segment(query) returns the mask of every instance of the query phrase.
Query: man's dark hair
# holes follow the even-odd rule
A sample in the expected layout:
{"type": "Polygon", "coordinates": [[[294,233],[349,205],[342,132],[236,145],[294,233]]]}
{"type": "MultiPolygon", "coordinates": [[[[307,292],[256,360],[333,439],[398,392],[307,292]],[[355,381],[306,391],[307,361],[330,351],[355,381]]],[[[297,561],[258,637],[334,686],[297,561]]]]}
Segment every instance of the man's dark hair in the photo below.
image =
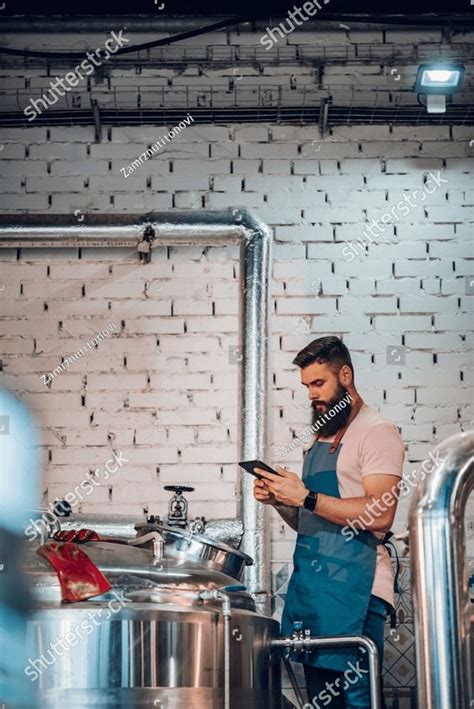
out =
{"type": "Polygon", "coordinates": [[[344,344],[341,339],[336,336],[325,336],[312,341],[296,355],[293,363],[302,369],[315,362],[327,364],[337,374],[343,365],[348,365],[351,369],[353,376],[354,371],[350,354],[347,348],[344,344]]]}

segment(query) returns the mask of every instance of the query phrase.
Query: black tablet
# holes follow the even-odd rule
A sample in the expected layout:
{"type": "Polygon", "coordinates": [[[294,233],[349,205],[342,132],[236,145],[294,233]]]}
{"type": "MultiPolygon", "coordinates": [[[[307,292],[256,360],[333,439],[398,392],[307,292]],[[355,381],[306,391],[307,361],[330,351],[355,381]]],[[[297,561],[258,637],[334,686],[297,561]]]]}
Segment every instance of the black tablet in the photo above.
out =
{"type": "Polygon", "coordinates": [[[247,472],[253,475],[259,479],[264,479],[261,475],[255,472],[254,468],[260,468],[276,475],[280,474],[275,470],[263,462],[259,460],[253,460],[249,461],[243,461],[238,464],[247,472]]]}

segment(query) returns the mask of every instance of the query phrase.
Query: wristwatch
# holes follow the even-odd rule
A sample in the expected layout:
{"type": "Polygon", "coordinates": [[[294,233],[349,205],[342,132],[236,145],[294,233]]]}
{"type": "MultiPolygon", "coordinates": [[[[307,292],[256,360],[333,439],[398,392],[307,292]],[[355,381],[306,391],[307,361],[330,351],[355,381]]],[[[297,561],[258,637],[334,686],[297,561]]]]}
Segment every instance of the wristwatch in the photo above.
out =
{"type": "Polygon", "coordinates": [[[319,493],[309,490],[307,495],[302,506],[306,509],[312,512],[314,512],[315,509],[317,504],[318,494],[319,493]]]}

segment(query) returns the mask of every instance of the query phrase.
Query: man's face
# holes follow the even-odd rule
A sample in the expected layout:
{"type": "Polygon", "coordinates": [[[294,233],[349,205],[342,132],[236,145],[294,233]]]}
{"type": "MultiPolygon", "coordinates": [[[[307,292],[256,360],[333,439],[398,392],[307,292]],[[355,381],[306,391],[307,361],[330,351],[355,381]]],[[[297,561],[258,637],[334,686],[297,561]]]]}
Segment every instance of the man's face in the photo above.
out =
{"type": "Polygon", "coordinates": [[[348,392],[341,384],[337,375],[327,365],[315,362],[301,370],[301,380],[303,385],[307,386],[312,409],[312,426],[319,422],[318,434],[325,437],[334,435],[348,420],[351,410],[351,403],[349,402],[346,407],[335,413],[335,416],[327,421],[322,417],[326,414],[339,402],[346,397],[346,402],[348,392]]]}

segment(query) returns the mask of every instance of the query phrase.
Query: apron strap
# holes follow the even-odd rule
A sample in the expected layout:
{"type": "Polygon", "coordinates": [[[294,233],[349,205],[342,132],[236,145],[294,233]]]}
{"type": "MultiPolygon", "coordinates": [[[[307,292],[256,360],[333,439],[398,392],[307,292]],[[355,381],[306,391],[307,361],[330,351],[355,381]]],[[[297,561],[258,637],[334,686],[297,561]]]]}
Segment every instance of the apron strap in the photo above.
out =
{"type": "MultiPolygon", "coordinates": [[[[384,545],[392,558],[392,550],[395,557],[396,563],[396,570],[394,578],[394,593],[399,594],[400,590],[398,581],[399,577],[400,565],[398,552],[396,547],[392,541],[389,540],[393,537],[393,532],[389,531],[384,535],[383,539],[378,540],[378,544],[384,545]]],[[[390,627],[394,629],[397,625],[396,611],[394,607],[390,612],[390,627]]]]}

